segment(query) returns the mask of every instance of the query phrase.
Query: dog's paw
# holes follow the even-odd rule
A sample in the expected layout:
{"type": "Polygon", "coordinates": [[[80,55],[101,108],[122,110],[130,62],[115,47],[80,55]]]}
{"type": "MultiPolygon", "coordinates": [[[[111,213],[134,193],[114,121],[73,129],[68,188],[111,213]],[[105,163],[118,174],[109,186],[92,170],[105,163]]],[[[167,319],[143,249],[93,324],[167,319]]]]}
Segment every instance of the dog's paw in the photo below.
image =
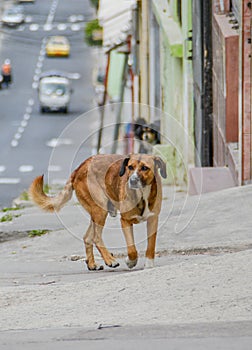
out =
{"type": "Polygon", "coordinates": [[[89,271],[97,271],[102,270],[104,269],[103,265],[99,265],[99,266],[95,264],[90,264],[89,266],[88,261],[86,261],[87,267],[89,271]]]}
{"type": "Polygon", "coordinates": [[[102,265],[96,266],[98,265],[93,265],[95,266],[90,266],[92,267],[88,266],[88,270],[91,271],[99,271],[104,269],[104,266],[102,265]]]}
{"type": "Polygon", "coordinates": [[[106,264],[106,265],[111,268],[115,268],[121,265],[115,260],[111,262],[112,263],[106,264]]]}
{"type": "Polygon", "coordinates": [[[137,258],[133,260],[131,260],[127,257],[125,260],[126,263],[129,269],[130,268],[131,269],[136,266],[138,259],[137,258]]]}
{"type": "Polygon", "coordinates": [[[146,269],[155,267],[154,266],[154,259],[152,259],[146,258],[144,268],[146,269]]]}

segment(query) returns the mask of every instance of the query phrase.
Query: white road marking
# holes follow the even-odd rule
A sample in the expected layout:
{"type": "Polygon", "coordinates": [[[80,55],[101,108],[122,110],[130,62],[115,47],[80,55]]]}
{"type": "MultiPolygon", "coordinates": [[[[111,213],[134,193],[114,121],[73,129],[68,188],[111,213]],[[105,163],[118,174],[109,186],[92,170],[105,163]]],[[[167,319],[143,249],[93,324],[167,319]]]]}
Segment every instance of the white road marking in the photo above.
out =
{"type": "Polygon", "coordinates": [[[32,31],[38,31],[39,27],[39,25],[34,23],[35,24],[31,24],[29,27],[29,30],[32,31]]]}
{"type": "Polygon", "coordinates": [[[57,165],[49,165],[48,168],[48,172],[58,172],[62,170],[62,167],[57,165]]]}
{"type": "Polygon", "coordinates": [[[32,172],[34,169],[35,168],[31,165],[24,165],[20,166],[18,170],[21,172],[32,172]]]}
{"type": "Polygon", "coordinates": [[[67,29],[67,25],[64,23],[60,23],[62,24],[58,24],[57,28],[59,31],[63,31],[67,29]]]}
{"type": "Polygon", "coordinates": [[[6,169],[6,168],[4,165],[0,165],[0,172],[4,172],[6,169]]]}
{"type": "Polygon", "coordinates": [[[18,142],[17,140],[13,139],[11,143],[12,148],[13,147],[17,147],[19,143],[18,142]]]}
{"type": "Polygon", "coordinates": [[[68,75],[70,79],[72,79],[76,80],[80,79],[81,75],[78,73],[69,73],[68,75]]]}
{"type": "Polygon", "coordinates": [[[32,87],[33,89],[37,89],[38,87],[38,83],[37,82],[33,82],[32,87]]]}
{"type": "Polygon", "coordinates": [[[28,123],[27,122],[26,120],[22,120],[21,122],[21,126],[24,127],[26,127],[28,123]]]}
{"type": "Polygon", "coordinates": [[[24,120],[27,121],[30,119],[30,114],[26,113],[25,113],[23,117],[24,120]]]}
{"type": "Polygon", "coordinates": [[[26,113],[28,114],[32,113],[32,105],[31,107],[30,105],[26,107],[26,113]]]}
{"type": "Polygon", "coordinates": [[[46,31],[51,31],[53,27],[52,26],[51,24],[45,24],[43,28],[45,32],[46,31]]]}
{"type": "Polygon", "coordinates": [[[45,51],[46,52],[44,48],[42,47],[40,51],[40,55],[42,56],[45,55],[45,51]]]}
{"type": "Polygon", "coordinates": [[[69,15],[68,21],[72,23],[79,22],[85,21],[83,20],[85,19],[83,15],[71,15],[70,17],[69,15]]]}
{"type": "Polygon", "coordinates": [[[51,183],[53,184],[51,185],[55,185],[64,186],[66,183],[67,179],[53,179],[51,183]]]}
{"type": "Polygon", "coordinates": [[[80,29],[80,25],[78,24],[75,24],[71,25],[71,30],[74,31],[79,31],[80,29]]]}
{"type": "Polygon", "coordinates": [[[34,99],[30,98],[28,101],[28,105],[31,106],[35,105],[34,104],[34,99]]]}
{"type": "Polygon", "coordinates": [[[20,126],[18,129],[18,133],[20,133],[20,134],[24,132],[24,128],[20,126]]]}
{"type": "Polygon", "coordinates": [[[54,138],[52,139],[47,142],[46,141],[46,145],[53,148],[63,145],[70,145],[74,142],[70,139],[60,139],[54,138]]]}
{"type": "Polygon", "coordinates": [[[20,178],[0,178],[0,184],[16,184],[20,183],[20,178]]]}
{"type": "Polygon", "coordinates": [[[20,133],[16,133],[14,136],[15,139],[18,140],[21,138],[21,134],[20,133]]]}
{"type": "Polygon", "coordinates": [[[69,22],[74,23],[77,21],[77,16],[75,15],[71,15],[68,19],[69,22]]]}
{"type": "Polygon", "coordinates": [[[75,22],[77,23],[72,22],[68,23],[51,24],[44,23],[46,24],[42,25],[35,23],[30,24],[28,23],[16,29],[18,31],[24,31],[27,29],[31,32],[36,32],[40,30],[47,32],[48,32],[54,29],[61,31],[67,30],[68,28],[73,31],[78,31],[85,27],[84,26],[83,23],[79,23],[79,21],[75,22]]]}

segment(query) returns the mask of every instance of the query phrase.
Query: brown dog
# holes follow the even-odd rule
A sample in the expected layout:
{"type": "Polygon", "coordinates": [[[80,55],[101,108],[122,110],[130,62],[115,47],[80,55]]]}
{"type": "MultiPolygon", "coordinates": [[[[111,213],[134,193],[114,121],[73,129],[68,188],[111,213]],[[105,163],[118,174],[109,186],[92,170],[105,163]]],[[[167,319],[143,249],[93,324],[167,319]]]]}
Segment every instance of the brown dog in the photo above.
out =
{"type": "Polygon", "coordinates": [[[71,175],[64,188],[59,194],[54,197],[50,197],[45,194],[43,190],[43,175],[35,178],[29,190],[30,195],[33,201],[44,210],[49,211],[59,211],[71,197],[74,189],[80,203],[90,215],[91,219],[90,224],[84,237],[84,241],[86,250],[86,262],[89,270],[96,270],[104,268],[95,263],[93,252],[93,243],[97,247],[106,265],[110,267],[117,267],[119,264],[106,248],[102,239],[102,231],[108,214],[115,215],[117,209],[121,215],[121,224],[127,245],[128,255],[126,261],[128,268],[133,268],[137,263],[138,256],[134,241],[133,230],[133,225],[147,220],[147,234],[148,242],[147,246],[145,267],[154,267],[154,261],[156,238],[158,223],[158,217],[161,207],[162,196],[161,179],[158,172],[158,168],[162,177],[166,178],[166,168],[165,164],[161,158],[155,156],[140,154],[134,154],[129,156],[115,155],[99,155],[93,156],[84,161],[71,175]]]}

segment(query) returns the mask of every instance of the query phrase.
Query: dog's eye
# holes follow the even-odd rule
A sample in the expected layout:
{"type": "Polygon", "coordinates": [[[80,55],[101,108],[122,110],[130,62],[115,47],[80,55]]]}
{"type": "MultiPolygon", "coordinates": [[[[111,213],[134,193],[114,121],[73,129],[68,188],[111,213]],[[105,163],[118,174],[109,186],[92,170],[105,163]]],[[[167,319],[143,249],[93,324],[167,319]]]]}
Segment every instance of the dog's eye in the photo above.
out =
{"type": "Polygon", "coordinates": [[[131,165],[129,165],[128,168],[130,170],[134,170],[133,166],[131,165]]]}
{"type": "Polygon", "coordinates": [[[146,166],[142,166],[141,169],[143,171],[147,171],[149,168],[146,166]]]}

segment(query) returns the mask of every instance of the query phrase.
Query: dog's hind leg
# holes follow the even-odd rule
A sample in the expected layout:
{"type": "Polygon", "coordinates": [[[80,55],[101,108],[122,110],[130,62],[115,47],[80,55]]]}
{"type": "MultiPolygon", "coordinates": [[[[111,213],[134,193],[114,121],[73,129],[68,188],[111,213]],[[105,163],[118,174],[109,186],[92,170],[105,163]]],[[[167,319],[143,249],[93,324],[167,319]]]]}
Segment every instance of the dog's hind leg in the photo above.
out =
{"type": "Polygon", "coordinates": [[[93,222],[94,232],[93,242],[100,253],[106,265],[110,267],[114,268],[119,266],[119,264],[109,251],[107,249],[102,239],[102,233],[108,213],[107,211],[103,210],[99,207],[92,209],[92,218],[93,222]]]}
{"type": "Polygon", "coordinates": [[[89,270],[102,270],[103,268],[103,266],[98,266],[95,261],[93,252],[93,248],[94,230],[94,224],[92,220],[91,220],[90,224],[83,239],[84,241],[86,253],[86,263],[89,270]]]}

